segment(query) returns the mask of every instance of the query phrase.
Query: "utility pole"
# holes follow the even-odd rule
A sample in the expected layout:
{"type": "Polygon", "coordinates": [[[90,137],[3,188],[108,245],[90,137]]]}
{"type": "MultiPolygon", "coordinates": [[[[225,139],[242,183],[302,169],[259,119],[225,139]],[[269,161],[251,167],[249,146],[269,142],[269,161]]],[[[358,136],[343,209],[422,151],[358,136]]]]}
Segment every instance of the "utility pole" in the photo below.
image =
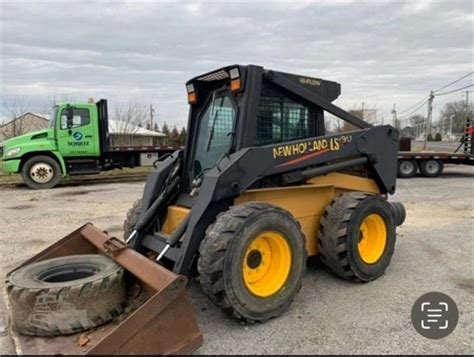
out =
{"type": "Polygon", "coordinates": [[[470,118],[469,117],[469,92],[470,91],[466,90],[466,119],[470,118]]]}
{"type": "Polygon", "coordinates": [[[427,124],[427,129],[424,136],[424,142],[423,149],[426,150],[427,144],[427,137],[431,134],[431,130],[432,110],[432,104],[434,97],[433,91],[430,91],[430,95],[428,101],[428,105],[427,124]]]}
{"type": "Polygon", "coordinates": [[[396,104],[394,102],[393,108],[391,114],[392,112],[393,118],[393,124],[396,129],[398,129],[397,114],[396,108],[396,104]]]}
{"type": "Polygon", "coordinates": [[[152,104],[150,104],[150,130],[154,130],[154,111],[155,111],[152,104]]]}
{"type": "Polygon", "coordinates": [[[453,134],[452,130],[453,118],[456,116],[453,114],[451,115],[450,116],[450,135],[451,139],[449,140],[452,140],[452,134],[453,134]]]}

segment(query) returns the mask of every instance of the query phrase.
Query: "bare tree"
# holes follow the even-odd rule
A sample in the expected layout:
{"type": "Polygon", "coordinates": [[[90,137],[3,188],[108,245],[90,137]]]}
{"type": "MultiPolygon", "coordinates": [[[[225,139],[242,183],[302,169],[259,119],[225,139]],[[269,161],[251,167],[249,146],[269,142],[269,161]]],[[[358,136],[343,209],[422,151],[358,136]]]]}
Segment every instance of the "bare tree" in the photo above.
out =
{"type": "Polygon", "coordinates": [[[132,138],[140,128],[144,126],[147,121],[148,112],[148,108],[147,106],[131,102],[117,105],[114,108],[114,114],[113,119],[115,122],[115,131],[120,135],[123,142],[120,144],[132,144],[132,138]]]}
{"type": "Polygon", "coordinates": [[[4,140],[24,134],[29,130],[37,128],[30,128],[27,122],[20,117],[26,113],[32,110],[31,103],[28,102],[25,97],[15,96],[8,100],[4,98],[2,100],[3,112],[6,117],[6,122],[1,133],[4,140]]]}
{"type": "MultiPolygon", "coordinates": [[[[346,110],[350,113],[359,118],[371,124],[375,124],[377,120],[378,105],[375,103],[361,103],[361,105],[352,106],[347,109],[346,110]]],[[[357,127],[343,120],[342,126],[339,122],[340,127],[339,131],[342,132],[350,131],[359,129],[357,127]]]]}
{"type": "Polygon", "coordinates": [[[415,114],[405,119],[401,119],[404,121],[406,120],[407,124],[401,129],[402,135],[403,136],[419,137],[422,133],[423,131],[423,127],[426,123],[426,119],[423,115],[415,114]]]}
{"type": "MultiPolygon", "coordinates": [[[[443,108],[440,113],[440,121],[446,121],[443,123],[449,125],[451,117],[452,115],[452,129],[453,133],[463,133],[464,131],[465,121],[467,117],[472,117],[472,114],[474,107],[471,103],[467,109],[465,101],[453,101],[445,104],[443,108]]],[[[442,122],[439,124],[443,124],[442,122]]],[[[441,127],[444,125],[440,125],[441,127]]]]}

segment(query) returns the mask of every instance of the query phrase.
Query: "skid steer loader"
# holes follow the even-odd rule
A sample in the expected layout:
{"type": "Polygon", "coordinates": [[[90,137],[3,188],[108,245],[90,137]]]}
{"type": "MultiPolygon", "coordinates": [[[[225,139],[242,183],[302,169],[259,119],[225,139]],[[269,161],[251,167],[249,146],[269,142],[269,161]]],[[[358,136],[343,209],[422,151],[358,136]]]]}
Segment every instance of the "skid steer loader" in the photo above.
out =
{"type": "MultiPolygon", "coordinates": [[[[16,340],[24,352],[61,353],[188,353],[199,347],[203,341],[185,288],[187,278],[198,276],[204,291],[217,306],[242,322],[264,322],[281,314],[289,307],[302,284],[307,257],[319,255],[323,263],[337,276],[357,282],[368,282],[381,276],[387,269],[394,251],[396,226],[402,224],[405,214],[403,204],[387,202],[387,196],[395,192],[399,132],[389,125],[373,126],[332,104],[340,94],[340,85],[336,82],[268,70],[258,66],[231,65],[196,77],[185,83],[190,107],[186,148],[162,158],[146,182],[142,198],[133,205],[124,223],[125,240],[117,239],[89,224],[85,225],[45,250],[9,274],[8,292],[11,304],[22,299],[21,287],[15,286],[15,274],[29,266],[36,266],[47,259],[82,254],[107,255],[125,269],[127,281],[135,281],[149,293],[148,298],[121,320],[104,325],[91,333],[89,346],[78,347],[67,337],[27,337],[16,333],[16,340]],[[350,123],[357,130],[328,134],[325,128],[324,111],[350,123]]],[[[67,280],[58,278],[56,269],[43,279],[51,283],[67,280]]],[[[48,295],[63,296],[64,290],[44,289],[48,295]]],[[[49,299],[42,298],[42,311],[50,311],[43,306],[49,299]]]]}

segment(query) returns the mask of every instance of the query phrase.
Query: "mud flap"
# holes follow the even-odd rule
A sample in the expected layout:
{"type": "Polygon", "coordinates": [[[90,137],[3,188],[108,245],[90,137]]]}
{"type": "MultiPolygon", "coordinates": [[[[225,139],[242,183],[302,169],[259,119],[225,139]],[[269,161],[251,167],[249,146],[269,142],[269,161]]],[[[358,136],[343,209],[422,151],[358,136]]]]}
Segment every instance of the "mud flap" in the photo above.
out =
{"type": "Polygon", "coordinates": [[[173,273],[132,249],[122,241],[108,235],[90,224],[86,224],[44,250],[9,273],[34,262],[64,256],[82,254],[106,254],[136,278],[141,287],[147,291],[149,298],[120,322],[112,322],[102,326],[87,334],[89,342],[83,346],[77,342],[78,335],[64,336],[48,338],[25,336],[12,332],[18,352],[26,354],[190,354],[202,345],[203,339],[190,298],[186,289],[187,278],[173,273]]]}

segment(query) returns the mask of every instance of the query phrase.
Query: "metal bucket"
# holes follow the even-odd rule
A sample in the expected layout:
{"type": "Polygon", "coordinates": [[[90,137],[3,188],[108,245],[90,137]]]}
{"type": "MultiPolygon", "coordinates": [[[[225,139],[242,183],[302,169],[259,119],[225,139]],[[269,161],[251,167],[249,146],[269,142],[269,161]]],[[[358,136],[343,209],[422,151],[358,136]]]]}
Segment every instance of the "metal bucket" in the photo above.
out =
{"type": "Polygon", "coordinates": [[[115,321],[98,327],[92,331],[73,335],[54,337],[36,337],[26,336],[10,331],[18,353],[29,354],[190,354],[202,345],[203,338],[198,326],[194,310],[186,288],[187,278],[173,273],[132,249],[122,241],[99,230],[91,224],[86,224],[44,250],[8,274],[26,265],[46,259],[79,254],[106,254],[130,273],[142,289],[146,290],[148,299],[119,322],[115,321]],[[78,343],[79,335],[86,335],[87,343],[78,343]]]}

